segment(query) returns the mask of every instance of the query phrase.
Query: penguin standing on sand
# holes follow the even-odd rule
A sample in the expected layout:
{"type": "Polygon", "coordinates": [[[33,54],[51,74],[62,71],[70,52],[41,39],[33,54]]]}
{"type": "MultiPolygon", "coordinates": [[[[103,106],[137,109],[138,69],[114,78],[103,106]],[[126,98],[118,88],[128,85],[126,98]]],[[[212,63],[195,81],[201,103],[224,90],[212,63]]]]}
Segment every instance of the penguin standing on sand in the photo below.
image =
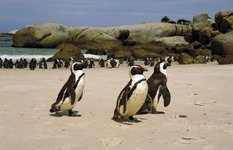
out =
{"type": "Polygon", "coordinates": [[[138,113],[147,113],[149,112],[156,113],[157,106],[159,102],[159,98],[162,96],[164,100],[164,107],[166,107],[170,104],[171,96],[169,90],[167,86],[167,76],[166,71],[168,64],[164,62],[158,62],[154,67],[154,71],[153,73],[147,81],[148,85],[148,94],[146,100],[141,109],[140,109],[138,113]]]}
{"type": "Polygon", "coordinates": [[[52,104],[50,111],[51,112],[56,112],[57,116],[62,116],[57,112],[59,111],[68,111],[69,116],[75,115],[74,114],[72,110],[77,102],[78,101],[80,101],[83,95],[83,91],[85,84],[85,75],[82,69],[83,69],[83,64],[79,62],[76,62],[71,65],[71,74],[68,80],[64,85],[60,91],[57,97],[56,102],[52,104]]]}
{"type": "Polygon", "coordinates": [[[33,57],[29,63],[29,66],[30,70],[34,70],[35,69],[37,64],[37,60],[34,58],[33,57]]]}
{"type": "Polygon", "coordinates": [[[112,119],[116,120],[121,119],[128,118],[129,120],[136,121],[133,117],[133,115],[135,115],[142,106],[146,98],[148,90],[148,87],[145,76],[143,74],[144,71],[148,71],[147,70],[139,65],[135,65],[130,68],[130,72],[129,72],[131,80],[130,78],[130,81],[128,83],[120,93],[117,100],[116,106],[113,117],[112,119]]]}

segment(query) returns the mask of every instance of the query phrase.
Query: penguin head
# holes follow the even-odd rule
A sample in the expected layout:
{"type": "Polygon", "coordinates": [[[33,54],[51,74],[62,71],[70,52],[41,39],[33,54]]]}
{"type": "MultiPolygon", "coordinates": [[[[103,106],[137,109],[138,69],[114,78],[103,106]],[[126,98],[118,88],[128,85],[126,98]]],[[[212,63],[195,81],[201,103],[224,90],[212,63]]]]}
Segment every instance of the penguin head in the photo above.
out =
{"type": "Polygon", "coordinates": [[[166,66],[171,66],[171,64],[174,60],[174,57],[172,56],[169,56],[165,57],[165,63],[168,65],[166,66]]]}
{"type": "Polygon", "coordinates": [[[166,70],[168,66],[167,63],[163,62],[158,62],[154,67],[154,73],[161,73],[165,75],[166,77],[166,70]]]}
{"type": "Polygon", "coordinates": [[[139,65],[135,65],[131,67],[130,69],[130,73],[131,77],[133,75],[139,74],[137,75],[142,74],[143,74],[144,71],[147,71],[147,69],[139,65]]]}
{"type": "Polygon", "coordinates": [[[71,72],[74,73],[79,70],[82,70],[83,68],[83,64],[80,62],[76,62],[72,64],[71,67],[71,72]]]}

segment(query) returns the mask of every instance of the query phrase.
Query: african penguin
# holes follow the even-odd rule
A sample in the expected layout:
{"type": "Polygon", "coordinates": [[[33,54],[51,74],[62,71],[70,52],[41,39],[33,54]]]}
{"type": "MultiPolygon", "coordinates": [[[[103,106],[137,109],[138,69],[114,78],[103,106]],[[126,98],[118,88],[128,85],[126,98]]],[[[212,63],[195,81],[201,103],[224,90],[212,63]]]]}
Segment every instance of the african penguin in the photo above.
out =
{"type": "Polygon", "coordinates": [[[171,95],[167,86],[167,76],[166,71],[168,64],[164,62],[158,62],[154,67],[154,71],[153,73],[147,81],[148,85],[148,94],[145,102],[142,107],[139,111],[138,113],[148,113],[146,112],[156,113],[157,106],[159,102],[159,98],[162,96],[164,100],[164,107],[166,107],[170,104],[171,96],[171,95]]]}
{"type": "Polygon", "coordinates": [[[83,69],[83,64],[79,62],[76,62],[71,65],[71,74],[67,81],[63,86],[58,94],[56,101],[51,106],[50,112],[56,112],[57,116],[62,116],[57,112],[59,111],[68,111],[69,116],[71,116],[75,113],[72,112],[72,110],[77,102],[78,101],[80,101],[83,95],[83,91],[85,84],[85,75],[82,69],[83,69]]]}
{"type": "Polygon", "coordinates": [[[130,80],[120,93],[117,99],[116,107],[114,113],[112,120],[113,119],[115,120],[122,119],[126,118],[133,121],[137,121],[133,118],[133,115],[135,115],[141,107],[143,104],[146,98],[148,90],[148,87],[145,76],[143,74],[144,71],[148,71],[146,69],[139,65],[136,65],[131,67],[129,72],[130,76],[130,80]]]}

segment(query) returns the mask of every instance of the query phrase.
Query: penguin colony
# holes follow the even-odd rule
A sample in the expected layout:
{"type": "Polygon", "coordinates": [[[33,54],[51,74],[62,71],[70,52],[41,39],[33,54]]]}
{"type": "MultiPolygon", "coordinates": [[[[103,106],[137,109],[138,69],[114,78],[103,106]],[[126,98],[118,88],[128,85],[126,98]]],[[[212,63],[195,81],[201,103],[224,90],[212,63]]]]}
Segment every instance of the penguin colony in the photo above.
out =
{"type": "MultiPolygon", "coordinates": [[[[117,99],[116,104],[115,110],[113,111],[113,115],[112,119],[116,121],[120,121],[124,120],[129,121],[133,121],[137,122],[138,120],[133,117],[134,115],[142,113],[155,113],[159,102],[160,97],[162,96],[164,100],[164,107],[167,107],[170,103],[171,96],[167,86],[167,78],[166,71],[167,67],[172,65],[164,61],[160,61],[162,62],[157,62],[154,66],[154,70],[152,75],[147,80],[143,73],[148,70],[140,65],[134,65],[130,67],[129,72],[130,80],[126,85],[121,91],[117,99]]],[[[77,102],[81,100],[85,84],[85,74],[82,69],[85,68],[85,64],[82,62],[75,62],[70,66],[71,74],[67,81],[63,86],[58,94],[55,102],[51,106],[50,112],[54,113],[58,116],[62,116],[59,112],[67,111],[69,116],[73,116],[75,114],[72,110],[77,102]]]]}

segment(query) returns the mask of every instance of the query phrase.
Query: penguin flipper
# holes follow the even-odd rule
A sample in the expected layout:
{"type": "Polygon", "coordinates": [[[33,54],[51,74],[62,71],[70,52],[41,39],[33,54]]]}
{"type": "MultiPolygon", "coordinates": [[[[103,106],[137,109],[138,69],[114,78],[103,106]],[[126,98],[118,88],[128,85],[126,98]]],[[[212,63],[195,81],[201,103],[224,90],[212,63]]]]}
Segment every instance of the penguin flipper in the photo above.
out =
{"type": "Polygon", "coordinates": [[[78,100],[79,101],[82,99],[83,93],[82,93],[78,100]]]}
{"type": "Polygon", "coordinates": [[[75,102],[75,98],[76,96],[74,88],[71,86],[67,88],[67,92],[68,92],[71,98],[71,104],[72,106],[75,102]]]}
{"type": "Polygon", "coordinates": [[[161,95],[159,97],[162,95],[162,96],[164,100],[164,107],[165,107],[169,106],[171,99],[171,95],[169,90],[166,85],[165,86],[161,86],[160,89],[160,93],[161,95]]]}
{"type": "Polygon", "coordinates": [[[68,87],[69,83],[70,85],[73,79],[71,77],[73,76],[70,76],[67,81],[63,86],[58,94],[56,101],[53,105],[55,105],[59,103],[67,97],[68,97],[70,93],[68,93],[68,89],[71,87],[68,87]]]}
{"type": "Polygon", "coordinates": [[[123,105],[123,113],[127,112],[126,111],[127,102],[130,89],[131,89],[130,86],[132,82],[132,81],[131,79],[128,83],[120,93],[118,97],[117,103],[118,101],[118,107],[121,108],[119,107],[123,105]]]}
{"type": "Polygon", "coordinates": [[[118,100],[118,105],[119,109],[123,104],[123,113],[127,112],[126,111],[127,99],[128,99],[127,95],[128,95],[126,90],[124,88],[119,95],[118,100]]]}
{"type": "Polygon", "coordinates": [[[52,107],[59,103],[63,100],[63,98],[66,93],[65,91],[66,91],[65,85],[64,85],[58,94],[56,101],[53,103],[51,107],[52,107]]]}

